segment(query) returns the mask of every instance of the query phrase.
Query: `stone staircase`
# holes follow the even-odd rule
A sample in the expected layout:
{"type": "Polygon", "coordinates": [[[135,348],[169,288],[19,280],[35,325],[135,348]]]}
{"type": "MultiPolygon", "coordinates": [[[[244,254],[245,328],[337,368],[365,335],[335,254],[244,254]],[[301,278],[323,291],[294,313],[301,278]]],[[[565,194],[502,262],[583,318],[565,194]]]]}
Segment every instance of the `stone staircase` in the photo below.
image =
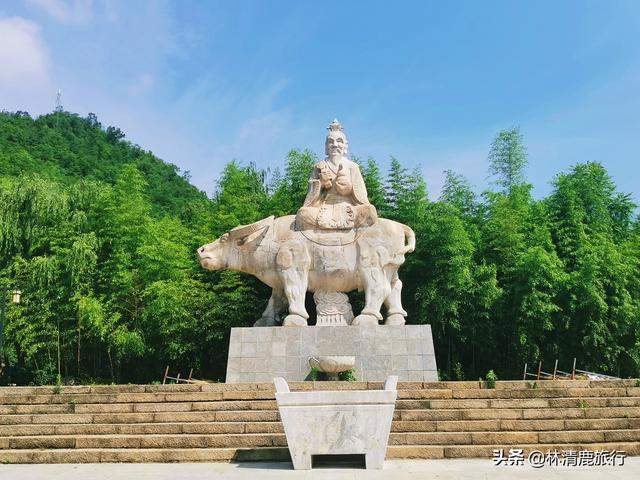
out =
{"type": "MultiPolygon", "coordinates": [[[[288,460],[286,441],[277,411],[272,383],[248,384],[154,385],[112,385],[65,387],[0,387],[0,463],[164,462],[288,460]]],[[[494,448],[521,448],[525,450],[624,450],[630,455],[640,455],[640,388],[635,380],[589,381],[585,380],[536,382],[508,381],[497,382],[495,389],[487,389],[478,382],[400,382],[387,458],[422,458],[491,457],[494,448]]],[[[380,382],[293,382],[292,390],[329,389],[381,389],[380,382]]]]}

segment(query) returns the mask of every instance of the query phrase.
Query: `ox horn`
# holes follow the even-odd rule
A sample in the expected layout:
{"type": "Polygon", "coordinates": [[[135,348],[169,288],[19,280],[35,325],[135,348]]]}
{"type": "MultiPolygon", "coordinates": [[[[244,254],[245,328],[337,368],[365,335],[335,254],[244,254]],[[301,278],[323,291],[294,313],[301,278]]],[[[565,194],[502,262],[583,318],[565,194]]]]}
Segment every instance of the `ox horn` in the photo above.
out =
{"type": "Polygon", "coordinates": [[[275,217],[273,215],[269,217],[249,225],[244,225],[236,227],[229,231],[229,238],[234,239],[238,239],[243,238],[267,227],[272,224],[275,217]]]}

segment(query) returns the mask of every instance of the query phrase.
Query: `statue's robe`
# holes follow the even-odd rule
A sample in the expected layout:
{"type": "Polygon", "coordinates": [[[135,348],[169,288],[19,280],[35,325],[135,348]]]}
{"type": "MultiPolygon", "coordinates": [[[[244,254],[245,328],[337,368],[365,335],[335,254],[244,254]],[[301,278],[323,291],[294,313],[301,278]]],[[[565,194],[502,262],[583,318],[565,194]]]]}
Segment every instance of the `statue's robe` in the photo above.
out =
{"type": "Polygon", "coordinates": [[[377,213],[375,207],[369,203],[365,184],[358,165],[349,159],[342,158],[337,166],[328,160],[324,160],[315,164],[309,182],[309,189],[303,207],[298,211],[297,222],[299,229],[347,230],[359,227],[373,225],[377,220],[377,213]]]}

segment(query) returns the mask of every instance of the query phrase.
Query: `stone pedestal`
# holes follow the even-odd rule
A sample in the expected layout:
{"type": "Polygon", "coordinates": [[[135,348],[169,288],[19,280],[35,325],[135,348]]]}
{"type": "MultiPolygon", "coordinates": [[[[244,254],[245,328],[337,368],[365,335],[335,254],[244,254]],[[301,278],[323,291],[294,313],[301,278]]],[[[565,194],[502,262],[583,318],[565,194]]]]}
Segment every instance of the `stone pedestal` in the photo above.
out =
{"type": "Polygon", "coordinates": [[[365,455],[366,469],[379,469],[383,468],[397,394],[397,377],[392,376],[385,383],[384,390],[290,392],[287,382],[280,378],[274,379],[278,409],[282,420],[294,469],[308,470],[312,468],[312,459],[314,455],[365,455]]]}
{"type": "Polygon", "coordinates": [[[352,355],[356,357],[355,367],[357,381],[384,381],[389,375],[397,375],[400,381],[438,381],[431,329],[430,325],[380,325],[376,326],[319,326],[297,327],[258,327],[232,328],[226,379],[226,383],[257,382],[271,382],[276,377],[282,377],[289,381],[300,381],[309,380],[310,369],[308,360],[310,356],[341,355],[352,355]]]}

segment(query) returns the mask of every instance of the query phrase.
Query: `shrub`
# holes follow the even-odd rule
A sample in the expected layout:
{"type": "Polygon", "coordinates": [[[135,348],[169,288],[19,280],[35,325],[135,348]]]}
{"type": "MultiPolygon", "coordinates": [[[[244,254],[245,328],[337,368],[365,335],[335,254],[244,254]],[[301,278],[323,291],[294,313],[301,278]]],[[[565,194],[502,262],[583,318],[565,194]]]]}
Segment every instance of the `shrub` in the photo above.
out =
{"type": "Polygon", "coordinates": [[[486,382],[487,388],[491,389],[495,388],[496,381],[498,378],[496,374],[495,374],[493,370],[489,370],[485,378],[486,378],[486,382]]]}
{"type": "Polygon", "coordinates": [[[346,381],[350,382],[357,381],[357,379],[355,375],[355,371],[352,369],[339,373],[339,379],[342,381],[346,381]]]}

